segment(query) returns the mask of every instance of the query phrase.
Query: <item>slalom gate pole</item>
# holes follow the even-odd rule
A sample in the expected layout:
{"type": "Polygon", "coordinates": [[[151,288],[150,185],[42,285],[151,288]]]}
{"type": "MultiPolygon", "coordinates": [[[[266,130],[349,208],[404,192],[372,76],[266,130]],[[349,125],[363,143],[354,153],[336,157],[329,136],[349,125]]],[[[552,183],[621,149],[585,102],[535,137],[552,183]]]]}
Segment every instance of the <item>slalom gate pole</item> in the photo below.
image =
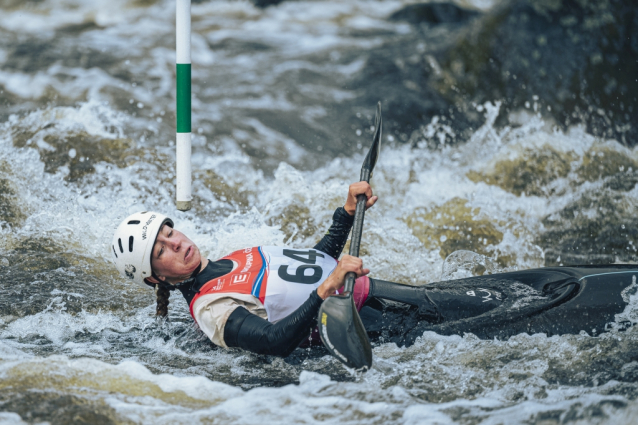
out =
{"type": "Polygon", "coordinates": [[[176,0],[176,132],[176,208],[181,211],[190,210],[192,205],[191,182],[191,0],[176,0]]]}

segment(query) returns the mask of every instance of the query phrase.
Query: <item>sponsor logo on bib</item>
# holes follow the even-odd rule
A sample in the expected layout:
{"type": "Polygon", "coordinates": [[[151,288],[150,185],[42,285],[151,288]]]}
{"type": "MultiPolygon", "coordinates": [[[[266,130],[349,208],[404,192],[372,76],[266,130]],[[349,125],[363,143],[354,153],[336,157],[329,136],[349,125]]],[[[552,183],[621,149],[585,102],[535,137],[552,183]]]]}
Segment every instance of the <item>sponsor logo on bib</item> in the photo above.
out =
{"type": "Polygon", "coordinates": [[[242,284],[248,282],[250,277],[251,273],[243,273],[239,274],[233,275],[230,285],[242,284]]]}
{"type": "Polygon", "coordinates": [[[215,291],[218,291],[222,289],[224,285],[225,280],[223,279],[218,279],[216,283],[211,289],[215,291]]]}

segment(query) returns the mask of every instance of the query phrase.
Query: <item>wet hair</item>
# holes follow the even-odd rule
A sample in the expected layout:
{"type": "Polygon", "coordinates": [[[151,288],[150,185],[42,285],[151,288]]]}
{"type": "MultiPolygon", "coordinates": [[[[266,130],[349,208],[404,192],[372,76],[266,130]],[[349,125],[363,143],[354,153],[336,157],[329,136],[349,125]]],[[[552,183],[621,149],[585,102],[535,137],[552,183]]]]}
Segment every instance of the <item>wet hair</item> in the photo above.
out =
{"type": "Polygon", "coordinates": [[[168,314],[168,309],[170,293],[170,290],[162,285],[157,284],[155,285],[156,301],[156,315],[162,317],[166,317],[168,314]]]}
{"type": "MultiPolygon", "coordinates": [[[[154,284],[155,288],[156,298],[156,316],[167,317],[168,313],[168,309],[170,293],[170,290],[163,285],[158,284],[154,284]]],[[[165,224],[172,228],[174,227],[170,221],[166,221],[161,225],[156,237],[156,241],[165,224]]],[[[152,275],[156,280],[161,281],[161,279],[156,275],[154,270],[151,270],[152,275]]],[[[154,241],[153,248],[154,248],[155,243],[154,241]]]]}

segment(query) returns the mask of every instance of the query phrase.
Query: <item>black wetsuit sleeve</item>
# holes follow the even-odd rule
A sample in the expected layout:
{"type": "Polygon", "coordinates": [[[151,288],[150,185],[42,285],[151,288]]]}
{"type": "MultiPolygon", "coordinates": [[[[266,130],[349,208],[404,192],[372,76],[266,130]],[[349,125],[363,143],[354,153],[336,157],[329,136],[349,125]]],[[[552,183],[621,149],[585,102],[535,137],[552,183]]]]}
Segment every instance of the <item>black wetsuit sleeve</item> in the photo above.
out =
{"type": "Polygon", "coordinates": [[[337,259],[341,253],[349,235],[354,220],[354,216],[350,216],[342,206],[333,213],[333,222],[329,229],[318,244],[313,248],[328,254],[334,258],[337,259]]]}
{"type": "Polygon", "coordinates": [[[228,347],[238,347],[255,353],[285,357],[294,351],[304,339],[309,337],[311,330],[316,324],[316,319],[322,300],[315,290],[301,306],[285,318],[273,324],[241,307],[236,308],[229,317],[224,328],[224,341],[228,347]]]}

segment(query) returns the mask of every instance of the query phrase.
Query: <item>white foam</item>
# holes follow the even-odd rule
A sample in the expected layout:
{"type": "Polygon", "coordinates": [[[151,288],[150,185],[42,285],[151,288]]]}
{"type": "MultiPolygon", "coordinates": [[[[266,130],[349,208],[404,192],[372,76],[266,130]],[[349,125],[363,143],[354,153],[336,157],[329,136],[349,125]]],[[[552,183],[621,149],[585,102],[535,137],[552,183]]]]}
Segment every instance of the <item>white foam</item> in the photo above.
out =
{"type": "Polygon", "coordinates": [[[18,414],[9,412],[0,412],[0,425],[16,425],[27,424],[27,422],[24,422],[18,414]]]}
{"type": "Polygon", "coordinates": [[[108,329],[123,333],[131,330],[131,325],[126,325],[117,317],[111,313],[105,313],[91,314],[83,311],[76,315],[66,313],[62,297],[54,297],[46,309],[34,315],[24,317],[11,322],[0,333],[0,338],[27,338],[33,336],[41,336],[46,338],[57,345],[62,345],[77,333],[86,332],[96,334],[108,329]]]}
{"type": "Polygon", "coordinates": [[[629,326],[635,326],[638,322],[638,287],[636,275],[632,276],[632,283],[621,292],[621,296],[626,305],[621,313],[615,315],[614,323],[608,324],[608,329],[619,330],[624,330],[629,326]]]}
{"type": "MultiPolygon", "coordinates": [[[[138,19],[149,13],[153,8],[143,8],[127,7],[127,2],[123,0],[116,0],[98,3],[90,3],[74,0],[50,0],[17,10],[5,10],[0,18],[0,27],[14,32],[37,33],[43,35],[51,35],[53,31],[59,28],[71,25],[77,25],[89,22],[93,22],[101,26],[107,26],[125,23],[133,23],[138,19]]],[[[156,6],[158,12],[162,9],[156,6]]]]}
{"type": "MultiPolygon", "coordinates": [[[[83,271],[138,297],[142,290],[117,277],[111,266],[109,248],[113,230],[126,215],[144,209],[164,211],[212,260],[252,244],[311,246],[324,234],[334,209],[344,203],[349,182],[356,180],[364,154],[332,160],[307,172],[301,164],[309,153],[250,114],[261,109],[297,112],[308,125],[327,111],[325,104],[354,97],[343,82],[362,71],[367,59],[357,57],[348,62],[317,61],[312,54],[335,58],[346,49],[370,49],[387,40],[381,33],[401,34],[411,27],[386,21],[388,15],[413,1],[288,2],[261,11],[248,1],[193,3],[194,55],[199,61],[193,72],[204,88],[193,96],[193,125],[206,129],[194,143],[193,169],[211,171],[244,195],[249,205],[238,206],[195,180],[194,197],[204,205],[188,213],[177,212],[173,204],[171,125],[166,124],[173,110],[172,2],[164,1],[142,8],[119,0],[102,3],[51,0],[0,15],[0,27],[47,40],[58,28],[93,22],[106,28],[83,31],[81,47],[130,60],[110,70],[71,68],[60,62],[34,72],[0,70],[0,83],[11,94],[36,103],[52,90],[82,101],[71,107],[48,107],[12,116],[1,126],[0,146],[7,176],[19,195],[14,202],[27,219],[0,230],[1,267],[14,267],[13,247],[25,238],[49,238],[66,243],[65,253],[86,259],[83,271]],[[48,152],[57,148],[45,136],[62,139],[75,131],[106,140],[126,139],[145,152],[123,169],[106,162],[94,164],[95,172],[67,183],[68,167],[47,174],[37,148],[48,152]],[[300,84],[298,91],[320,103],[301,107],[288,96],[268,89],[283,75],[305,71],[334,77],[335,85],[300,84]],[[308,234],[298,232],[289,237],[275,224],[283,211],[292,206],[304,206],[317,229],[308,234]],[[282,162],[270,177],[241,147],[252,142],[282,162]],[[257,40],[274,53],[228,51],[215,44],[227,41],[241,43],[257,40]],[[110,89],[144,107],[128,113],[104,103],[110,89]],[[226,119],[232,107],[245,112],[240,124],[218,136],[212,129],[226,119]],[[37,131],[27,147],[15,148],[12,136],[37,131]],[[368,38],[344,32],[345,24],[371,34],[368,38]],[[222,87],[210,83],[215,75],[229,76],[222,87]]],[[[602,408],[604,420],[630,423],[638,407],[624,395],[623,385],[633,386],[635,330],[608,333],[597,339],[584,335],[518,335],[506,341],[482,341],[473,336],[442,336],[427,332],[409,349],[386,343],[374,347],[374,368],[365,375],[350,375],[330,357],[305,359],[298,365],[232,351],[210,350],[199,332],[193,331],[185,302],[171,297],[171,323],[161,327],[154,321],[154,296],[147,290],[148,301],[121,310],[68,312],[57,291],[47,309],[24,317],[3,317],[0,323],[0,373],[5,377],[27,376],[29,389],[86,395],[100,399],[131,420],[143,423],[288,423],[292,418],[307,423],[500,423],[535,422],[548,413],[565,420],[572,411],[585,421],[597,419],[586,410],[602,408]],[[293,382],[298,376],[300,384],[241,391],[238,386],[264,382],[293,382]],[[592,372],[605,359],[613,359],[618,376],[607,368],[592,372]],[[309,370],[320,371],[355,380],[341,383],[309,370]]],[[[596,139],[578,126],[566,132],[553,131],[534,114],[516,114],[516,127],[495,128],[498,104],[479,105],[487,120],[468,142],[449,146],[458,136],[440,117],[425,125],[416,148],[384,142],[372,184],[381,201],[366,214],[363,258],[376,277],[410,283],[438,281],[444,263],[438,248],[426,249],[404,221],[416,208],[435,208],[455,198],[462,198],[505,235],[494,250],[516,258],[513,267],[524,268],[545,264],[535,238],[543,229],[543,220],[583,196],[603,190],[603,181],[582,182],[574,172],[549,184],[547,196],[517,196],[497,186],[468,179],[467,172],[490,170],[497,161],[518,159],[525,151],[538,152],[547,144],[560,153],[574,153],[576,167],[592,146],[603,146],[635,159],[637,150],[596,139]],[[441,149],[425,149],[430,142],[441,149]]],[[[629,305],[615,320],[637,322],[633,286],[623,294],[629,305]]],[[[627,206],[638,205],[638,187],[620,195],[627,206]]],[[[475,0],[461,3],[480,8],[492,7],[495,1],[475,0]]],[[[12,413],[2,413],[0,421],[17,419],[12,413]]],[[[580,211],[595,220],[600,211],[580,211]]]]}

